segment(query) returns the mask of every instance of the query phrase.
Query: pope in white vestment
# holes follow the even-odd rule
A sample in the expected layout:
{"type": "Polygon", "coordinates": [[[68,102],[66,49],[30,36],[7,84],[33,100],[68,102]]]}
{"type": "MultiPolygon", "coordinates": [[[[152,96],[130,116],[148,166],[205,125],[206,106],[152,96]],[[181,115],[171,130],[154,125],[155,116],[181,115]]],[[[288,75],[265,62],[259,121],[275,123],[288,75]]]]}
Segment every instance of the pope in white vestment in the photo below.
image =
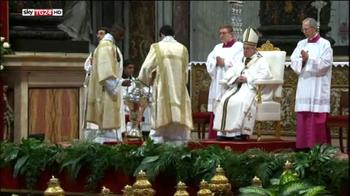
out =
{"type": "Polygon", "coordinates": [[[152,98],[151,109],[152,117],[151,119],[152,129],[149,137],[157,143],[170,142],[177,144],[181,144],[187,142],[190,138],[190,131],[193,127],[191,105],[190,99],[186,85],[188,78],[188,52],[186,47],[178,42],[174,38],[174,32],[171,26],[165,25],[160,30],[162,41],[151,45],[150,50],[141,68],[138,78],[140,80],[147,85],[152,85],[152,98]]]}
{"type": "Polygon", "coordinates": [[[326,121],[327,115],[330,111],[330,99],[331,79],[333,56],[333,51],[329,41],[321,37],[317,32],[317,23],[313,18],[308,18],[303,21],[302,30],[307,38],[299,41],[291,56],[291,67],[298,75],[298,81],[296,94],[295,109],[297,113],[296,147],[300,149],[311,148],[316,144],[325,143],[330,143],[330,137],[326,131],[326,121]]]}
{"type": "Polygon", "coordinates": [[[268,64],[265,58],[256,51],[256,45],[258,41],[258,37],[254,29],[248,28],[243,35],[244,43],[244,57],[239,64],[236,65],[227,71],[221,83],[227,89],[222,96],[219,103],[215,109],[215,115],[213,128],[218,131],[218,140],[230,140],[242,136],[248,136],[252,134],[255,123],[256,113],[256,88],[254,81],[258,79],[266,79],[273,78],[268,64]]]}

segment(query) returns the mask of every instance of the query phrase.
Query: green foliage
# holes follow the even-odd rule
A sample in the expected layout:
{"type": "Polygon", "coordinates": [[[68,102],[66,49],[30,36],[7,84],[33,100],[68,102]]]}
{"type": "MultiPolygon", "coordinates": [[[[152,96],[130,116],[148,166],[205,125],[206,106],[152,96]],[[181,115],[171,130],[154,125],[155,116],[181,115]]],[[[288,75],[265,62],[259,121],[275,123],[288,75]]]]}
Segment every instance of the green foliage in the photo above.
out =
{"type": "Polygon", "coordinates": [[[14,143],[2,142],[0,142],[0,166],[11,165],[13,165],[15,161],[17,158],[18,154],[20,150],[20,147],[14,143]]]}
{"type": "Polygon", "coordinates": [[[317,146],[308,153],[297,152],[270,153],[257,149],[253,149],[240,153],[224,150],[216,146],[209,146],[205,148],[191,150],[185,146],[176,146],[169,144],[155,144],[150,140],[140,147],[122,144],[113,146],[103,145],[85,141],[74,141],[70,146],[65,148],[55,145],[49,145],[33,139],[28,139],[19,144],[0,142],[0,167],[12,166],[14,176],[25,176],[28,188],[33,188],[42,171],[49,170],[53,173],[66,172],[73,180],[83,171],[89,172],[86,182],[86,190],[94,193],[98,184],[109,170],[119,170],[129,176],[135,175],[141,170],[145,170],[150,180],[154,180],[163,173],[176,177],[177,181],[181,180],[188,184],[198,184],[203,179],[209,181],[215,173],[215,168],[220,164],[234,188],[245,187],[240,189],[242,195],[248,195],[289,195],[307,195],[326,194],[325,187],[333,194],[337,194],[344,182],[349,182],[348,169],[349,171],[348,160],[336,160],[334,156],[337,149],[329,146],[317,146]],[[297,172],[299,179],[292,176],[279,178],[283,171],[283,166],[286,160],[293,162],[293,170],[297,172]],[[258,176],[266,189],[249,186],[254,176],[258,176]]]}
{"type": "Polygon", "coordinates": [[[41,173],[45,170],[52,170],[56,162],[56,158],[59,154],[60,150],[58,146],[52,145],[50,146],[37,140],[33,139],[23,140],[19,145],[11,143],[1,144],[1,160],[3,160],[0,165],[13,165],[13,176],[16,177],[20,175],[25,177],[26,187],[30,189],[34,189],[38,179],[41,173]]]}
{"type": "Polygon", "coordinates": [[[270,191],[269,190],[258,187],[253,186],[249,186],[247,187],[243,187],[239,189],[240,191],[240,195],[243,196],[275,196],[275,194],[270,191]]]}
{"type": "Polygon", "coordinates": [[[239,189],[241,196],[251,196],[255,195],[268,196],[293,196],[298,195],[305,196],[328,195],[330,192],[326,191],[324,186],[312,186],[305,182],[299,179],[296,175],[291,172],[286,171],[282,174],[279,179],[273,179],[271,185],[266,188],[260,187],[251,186],[243,187],[239,189]]]}
{"type": "Polygon", "coordinates": [[[344,182],[348,182],[349,177],[344,175],[345,173],[347,174],[349,170],[348,161],[341,161],[334,159],[337,152],[337,148],[327,145],[317,145],[307,153],[300,152],[296,153],[292,157],[293,166],[300,177],[311,184],[326,186],[331,191],[338,194],[340,186],[344,185],[344,182]]]}
{"type": "Polygon", "coordinates": [[[97,150],[98,146],[100,146],[100,144],[89,142],[91,141],[74,141],[71,146],[68,147],[64,150],[62,155],[59,160],[61,166],[60,168],[60,172],[62,172],[65,168],[71,180],[76,179],[79,173],[83,166],[84,165],[89,166],[92,162],[96,160],[97,157],[94,156],[97,150]]]}

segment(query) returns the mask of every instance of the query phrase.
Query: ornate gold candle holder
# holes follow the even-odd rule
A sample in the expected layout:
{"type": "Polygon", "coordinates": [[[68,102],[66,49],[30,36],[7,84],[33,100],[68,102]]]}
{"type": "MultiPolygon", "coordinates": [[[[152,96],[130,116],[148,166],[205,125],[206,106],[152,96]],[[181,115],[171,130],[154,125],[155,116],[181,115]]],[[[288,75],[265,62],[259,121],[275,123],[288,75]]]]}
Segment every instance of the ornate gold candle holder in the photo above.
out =
{"type": "Polygon", "coordinates": [[[124,187],[122,191],[123,192],[123,196],[134,196],[133,191],[133,190],[132,186],[128,185],[124,186],[124,187]]]}
{"type": "Polygon", "coordinates": [[[138,174],[136,178],[136,182],[133,184],[132,189],[133,187],[133,192],[134,196],[151,196],[155,195],[155,191],[152,187],[151,183],[148,180],[145,172],[141,170],[138,174]]]}
{"type": "Polygon", "coordinates": [[[299,178],[297,173],[293,173],[292,170],[292,163],[287,160],[284,165],[284,170],[282,174],[281,175],[280,180],[280,184],[284,184],[294,181],[299,179],[297,178],[299,178]]]}
{"type": "Polygon", "coordinates": [[[177,190],[174,195],[175,196],[189,196],[189,194],[186,190],[187,187],[186,184],[181,181],[180,180],[176,187],[177,189],[177,190]]]}
{"type": "Polygon", "coordinates": [[[44,195],[47,196],[63,196],[65,195],[64,191],[60,186],[59,180],[53,176],[52,177],[49,181],[48,184],[48,188],[44,191],[44,195]]]}
{"type": "Polygon", "coordinates": [[[103,196],[111,194],[111,193],[110,189],[105,187],[104,185],[101,190],[101,195],[103,195],[103,196]]]}
{"type": "Polygon", "coordinates": [[[200,183],[200,189],[197,193],[197,196],[212,196],[214,195],[210,189],[209,190],[209,185],[207,181],[203,180],[200,183]]]}
{"type": "Polygon", "coordinates": [[[285,171],[293,169],[292,168],[292,163],[288,161],[290,160],[287,160],[284,165],[284,169],[285,171]]]}
{"type": "Polygon", "coordinates": [[[216,169],[216,173],[211,179],[211,181],[209,185],[210,190],[215,194],[213,195],[226,195],[230,193],[231,191],[231,185],[228,180],[228,178],[224,175],[224,171],[219,164],[218,167],[216,169]]]}
{"type": "Polygon", "coordinates": [[[254,179],[253,177],[251,185],[257,187],[262,187],[262,181],[260,180],[261,179],[256,176],[254,176],[254,179]]]}

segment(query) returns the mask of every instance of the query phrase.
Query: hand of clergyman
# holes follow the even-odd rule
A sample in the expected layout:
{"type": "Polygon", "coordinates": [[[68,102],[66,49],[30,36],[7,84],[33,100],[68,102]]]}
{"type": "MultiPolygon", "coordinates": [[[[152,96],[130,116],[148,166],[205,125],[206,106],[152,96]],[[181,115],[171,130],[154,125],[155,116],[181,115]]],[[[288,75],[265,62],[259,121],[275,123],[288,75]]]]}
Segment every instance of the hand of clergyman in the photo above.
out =
{"type": "Polygon", "coordinates": [[[223,67],[225,64],[224,58],[222,58],[218,56],[217,58],[216,56],[216,65],[219,66],[223,67]]]}

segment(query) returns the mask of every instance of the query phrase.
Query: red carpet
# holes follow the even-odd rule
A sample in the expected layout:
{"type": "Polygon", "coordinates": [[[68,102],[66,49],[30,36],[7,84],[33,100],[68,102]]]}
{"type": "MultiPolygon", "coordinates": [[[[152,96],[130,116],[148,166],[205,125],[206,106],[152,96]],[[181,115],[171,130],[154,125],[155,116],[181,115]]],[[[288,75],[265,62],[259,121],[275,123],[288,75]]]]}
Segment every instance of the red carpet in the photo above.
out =
{"type": "MultiPolygon", "coordinates": [[[[207,139],[208,140],[201,140],[197,142],[189,142],[187,146],[191,149],[195,149],[202,148],[212,145],[216,145],[224,149],[228,148],[234,151],[241,152],[243,152],[249,149],[254,148],[259,148],[269,152],[276,151],[283,149],[290,149],[294,150],[295,148],[295,141],[278,139],[263,139],[260,141],[255,140],[257,139],[252,139],[245,141],[219,141],[207,139]]],[[[139,146],[142,145],[142,141],[127,141],[126,144],[139,146]]],[[[106,142],[103,144],[112,145],[119,144],[122,142],[106,142]]]]}
{"type": "Polygon", "coordinates": [[[228,148],[234,151],[243,152],[249,149],[254,148],[259,148],[263,149],[267,151],[276,151],[282,149],[295,149],[295,141],[276,139],[263,139],[260,141],[255,140],[257,139],[249,139],[251,140],[243,141],[225,141],[207,140],[203,140],[197,143],[192,142],[188,144],[189,148],[202,148],[211,145],[216,145],[224,149],[228,148]]]}

